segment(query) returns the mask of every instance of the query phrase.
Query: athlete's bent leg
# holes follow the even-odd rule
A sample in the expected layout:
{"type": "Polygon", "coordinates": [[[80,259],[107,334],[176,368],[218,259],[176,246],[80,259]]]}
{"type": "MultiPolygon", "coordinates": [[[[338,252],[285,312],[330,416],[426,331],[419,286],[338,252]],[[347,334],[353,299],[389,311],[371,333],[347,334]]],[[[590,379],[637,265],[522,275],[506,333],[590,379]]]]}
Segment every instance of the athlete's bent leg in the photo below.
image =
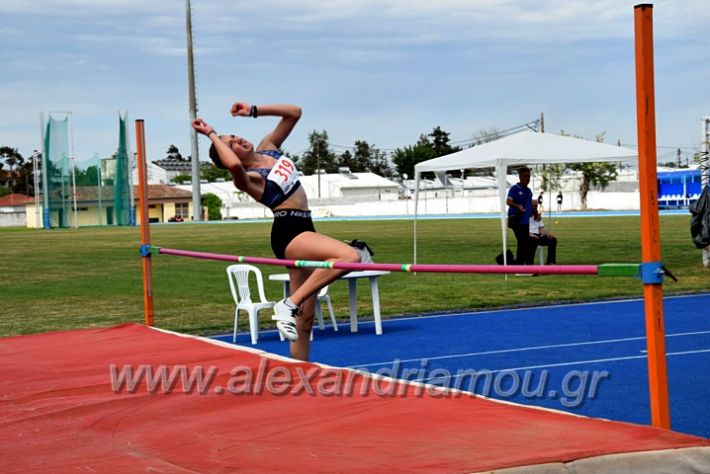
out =
{"type": "MultiPolygon", "coordinates": [[[[291,357],[295,359],[307,361],[309,357],[310,347],[310,334],[314,323],[316,296],[314,295],[305,300],[300,306],[300,313],[296,320],[296,325],[298,337],[297,341],[291,341],[290,347],[291,357]]],[[[291,293],[297,291],[311,274],[313,270],[304,268],[296,268],[294,269],[289,269],[291,293]]]]}
{"type": "MultiPolygon", "coordinates": [[[[287,259],[313,260],[321,261],[359,263],[361,259],[359,252],[345,243],[324,235],[312,232],[304,232],[291,241],[285,252],[287,259]]],[[[316,295],[321,289],[349,271],[345,270],[323,269],[315,269],[296,290],[292,292],[289,298],[294,304],[299,305],[310,297],[316,295]]]]}

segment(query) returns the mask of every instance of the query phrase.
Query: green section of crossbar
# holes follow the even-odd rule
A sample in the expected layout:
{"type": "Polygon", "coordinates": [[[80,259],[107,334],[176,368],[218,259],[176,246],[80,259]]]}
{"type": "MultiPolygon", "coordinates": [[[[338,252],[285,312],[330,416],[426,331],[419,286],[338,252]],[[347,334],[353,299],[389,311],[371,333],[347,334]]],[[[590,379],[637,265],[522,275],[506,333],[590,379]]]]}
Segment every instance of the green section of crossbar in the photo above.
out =
{"type": "Polygon", "coordinates": [[[603,264],[598,265],[598,275],[604,277],[632,277],[641,278],[641,264],[615,263],[603,264]]]}

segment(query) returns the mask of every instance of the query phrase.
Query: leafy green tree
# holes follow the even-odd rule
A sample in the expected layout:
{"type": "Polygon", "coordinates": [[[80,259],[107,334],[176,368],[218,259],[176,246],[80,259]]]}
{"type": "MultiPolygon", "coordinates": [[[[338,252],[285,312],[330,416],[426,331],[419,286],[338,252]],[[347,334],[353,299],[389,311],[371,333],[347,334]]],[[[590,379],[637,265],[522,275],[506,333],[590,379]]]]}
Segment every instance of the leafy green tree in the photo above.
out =
{"type": "Polygon", "coordinates": [[[17,179],[16,168],[17,166],[23,158],[16,148],[12,148],[8,146],[2,146],[0,149],[0,160],[7,166],[8,170],[5,174],[5,184],[10,186],[13,189],[16,184],[17,179]]]}
{"type": "Polygon", "coordinates": [[[284,156],[292,160],[296,166],[296,167],[300,169],[301,165],[301,160],[299,156],[295,154],[293,154],[284,150],[279,150],[283,155],[284,156]]]}
{"type": "Polygon", "coordinates": [[[34,196],[35,193],[33,179],[33,168],[31,159],[26,161],[22,162],[18,168],[19,178],[18,183],[14,191],[19,193],[23,193],[30,196],[34,196]]]}
{"type": "Polygon", "coordinates": [[[3,197],[12,193],[12,191],[10,187],[2,185],[0,185],[0,197],[3,197]]]}
{"type": "Polygon", "coordinates": [[[351,171],[363,172],[370,171],[371,167],[371,161],[374,157],[374,155],[379,151],[369,146],[366,140],[356,140],[354,146],[354,151],[353,160],[355,164],[355,168],[351,171]]]}
{"type": "Polygon", "coordinates": [[[371,166],[370,171],[375,174],[385,177],[392,177],[394,173],[393,167],[391,162],[388,158],[384,153],[378,153],[371,161],[371,166]]]}
{"type": "MultiPolygon", "coordinates": [[[[592,186],[600,187],[602,190],[606,188],[610,182],[615,181],[618,175],[618,170],[615,163],[603,162],[590,162],[588,163],[577,163],[569,164],[568,168],[575,171],[581,172],[582,178],[579,188],[580,197],[583,209],[587,209],[587,199],[588,193],[592,186]]],[[[603,143],[606,132],[602,132],[595,137],[596,142],[603,143]]],[[[571,136],[562,130],[559,135],[567,136],[571,136]]]]}
{"type": "Polygon", "coordinates": [[[406,174],[410,177],[414,177],[414,168],[417,163],[431,159],[436,158],[435,152],[433,148],[424,144],[421,141],[417,144],[396,149],[392,156],[392,160],[396,167],[397,172],[401,175],[406,174]]]}
{"type": "Polygon", "coordinates": [[[338,162],[339,166],[343,167],[347,167],[353,172],[371,172],[383,176],[390,176],[392,173],[392,167],[384,152],[364,140],[356,140],[354,148],[354,153],[347,151],[340,155],[338,162]]]}
{"type": "Polygon", "coordinates": [[[543,191],[552,192],[560,188],[561,177],[565,169],[565,164],[549,164],[547,165],[543,165],[542,170],[542,180],[541,187],[543,191]]]}
{"type": "Polygon", "coordinates": [[[182,174],[175,176],[171,181],[176,184],[184,184],[192,181],[192,176],[189,174],[182,174]]]}
{"type": "Polygon", "coordinates": [[[345,150],[342,154],[338,156],[337,161],[339,167],[345,167],[349,169],[353,172],[357,172],[357,164],[352,153],[348,150],[345,150]]]}
{"type": "Polygon", "coordinates": [[[75,168],[75,181],[77,186],[99,186],[99,171],[98,166],[89,166],[86,170],[82,170],[78,168],[75,168]]]}
{"type": "Polygon", "coordinates": [[[318,132],[314,130],[308,135],[310,145],[308,150],[304,152],[302,162],[300,163],[301,171],[305,174],[314,174],[318,169],[323,170],[329,173],[333,173],[337,172],[338,164],[335,153],[330,148],[328,142],[328,135],[326,131],[318,132]]]}
{"type": "Polygon", "coordinates": [[[8,170],[4,174],[4,183],[12,188],[16,185],[16,171],[15,169],[18,162],[22,158],[17,149],[6,146],[2,146],[0,149],[0,160],[8,170]]]}
{"type": "MultiPolygon", "coordinates": [[[[206,166],[201,168],[201,179],[205,179],[209,182],[215,182],[218,178],[222,178],[226,181],[232,181],[232,177],[229,171],[225,169],[218,168],[212,164],[211,166],[206,166]]],[[[180,175],[183,176],[190,176],[188,175],[180,175]]]]}
{"type": "Polygon", "coordinates": [[[392,161],[395,165],[397,172],[401,175],[406,173],[410,177],[414,177],[414,167],[417,163],[453,153],[461,150],[461,148],[450,145],[449,133],[437,126],[428,134],[421,134],[416,144],[412,146],[408,146],[402,149],[396,149],[392,156],[392,161]]]}
{"type": "MultiPolygon", "coordinates": [[[[231,182],[232,178],[228,170],[220,169],[213,165],[208,166],[200,166],[200,179],[210,182],[215,182],[219,177],[231,182]]],[[[192,181],[192,174],[183,173],[172,178],[171,182],[180,185],[188,183],[192,181]]]]}
{"type": "Polygon", "coordinates": [[[449,154],[460,151],[460,147],[451,146],[450,142],[449,133],[437,126],[428,134],[421,134],[416,144],[402,148],[397,148],[391,157],[397,172],[401,175],[406,174],[410,177],[414,177],[414,167],[417,163],[449,154]]]}
{"type": "Polygon", "coordinates": [[[433,129],[433,131],[427,136],[431,138],[431,145],[435,153],[436,157],[444,156],[455,152],[460,151],[460,147],[451,146],[449,137],[450,133],[446,132],[438,126],[433,129]]]}
{"type": "Polygon", "coordinates": [[[32,175],[33,169],[31,160],[27,160],[19,153],[17,149],[7,146],[0,146],[0,163],[4,164],[1,168],[7,168],[7,171],[1,174],[0,176],[4,176],[4,184],[9,187],[13,193],[23,193],[27,195],[34,195],[33,182],[32,175]]]}
{"type": "Polygon", "coordinates": [[[206,193],[202,195],[201,200],[202,206],[208,208],[208,220],[222,220],[221,209],[223,203],[220,198],[216,195],[212,193],[206,193]]]}
{"type": "Polygon", "coordinates": [[[187,161],[187,159],[183,158],[183,157],[179,151],[178,147],[173,144],[171,144],[168,149],[166,153],[166,159],[174,159],[180,161],[187,161]]]}

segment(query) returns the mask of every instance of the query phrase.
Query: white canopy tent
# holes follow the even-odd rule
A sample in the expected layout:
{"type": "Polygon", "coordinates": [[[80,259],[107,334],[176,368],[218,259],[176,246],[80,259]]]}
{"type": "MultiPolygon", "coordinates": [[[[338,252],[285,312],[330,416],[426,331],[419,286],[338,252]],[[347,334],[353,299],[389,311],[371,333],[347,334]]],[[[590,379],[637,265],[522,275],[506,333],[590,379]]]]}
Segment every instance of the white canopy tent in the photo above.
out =
{"type": "Polygon", "coordinates": [[[506,206],[505,204],[507,192],[506,173],[509,166],[524,165],[593,162],[637,162],[637,151],[626,148],[567,136],[524,131],[503,138],[441,157],[425,161],[415,165],[415,205],[414,228],[414,263],[417,263],[417,226],[419,183],[422,172],[443,172],[452,170],[495,167],[499,189],[503,251],[505,257],[507,246],[506,206]]]}

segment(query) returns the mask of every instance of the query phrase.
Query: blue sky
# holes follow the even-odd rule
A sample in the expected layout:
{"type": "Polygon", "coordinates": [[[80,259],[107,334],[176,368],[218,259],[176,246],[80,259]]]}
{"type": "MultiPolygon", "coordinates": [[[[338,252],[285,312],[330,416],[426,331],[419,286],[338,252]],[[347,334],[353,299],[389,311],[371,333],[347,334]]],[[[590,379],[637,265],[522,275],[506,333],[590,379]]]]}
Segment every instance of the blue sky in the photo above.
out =
{"type": "MultiPolygon", "coordinates": [[[[636,145],[633,21],[633,2],[622,0],[571,1],[413,0],[298,0],[220,1],[192,0],[199,114],[222,132],[237,133],[256,141],[274,126],[275,118],[233,119],[228,112],[235,99],[257,104],[289,101],[303,107],[303,118],[283,148],[297,154],[306,149],[311,130],[326,130],[333,145],[350,146],[359,138],[385,150],[414,144],[420,135],[440,125],[456,142],[472,138],[485,129],[505,129],[536,119],[544,111],[546,132],[564,131],[589,138],[605,130],[607,142],[636,145]]],[[[73,111],[74,155],[82,161],[96,152],[105,157],[117,148],[117,111],[128,110],[130,119],[145,119],[149,159],[161,159],[170,144],[176,144],[185,156],[190,152],[184,0],[3,0],[0,4],[0,144],[15,147],[26,157],[39,147],[39,111],[73,111]]],[[[710,34],[710,9],[700,0],[654,2],[657,136],[659,146],[682,147],[689,152],[700,145],[700,119],[710,113],[710,34]]],[[[661,148],[659,161],[673,158],[676,150],[661,148]]],[[[206,141],[201,140],[201,159],[206,160],[206,141]]]]}

